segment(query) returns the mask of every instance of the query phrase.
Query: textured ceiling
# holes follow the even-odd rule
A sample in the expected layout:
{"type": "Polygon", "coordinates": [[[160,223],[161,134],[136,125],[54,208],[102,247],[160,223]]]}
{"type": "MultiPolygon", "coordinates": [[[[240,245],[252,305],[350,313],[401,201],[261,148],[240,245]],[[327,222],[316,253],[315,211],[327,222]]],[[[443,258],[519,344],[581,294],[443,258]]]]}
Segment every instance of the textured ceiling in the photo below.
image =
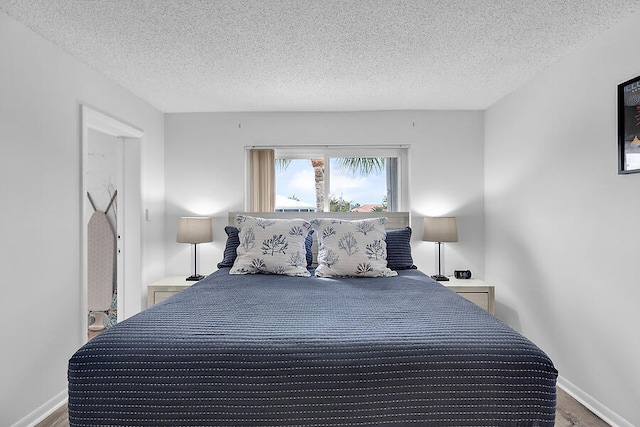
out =
{"type": "Polygon", "coordinates": [[[550,65],[638,9],[639,0],[256,0],[0,0],[0,9],[164,112],[227,111],[333,111],[431,109],[485,109],[550,65]]]}

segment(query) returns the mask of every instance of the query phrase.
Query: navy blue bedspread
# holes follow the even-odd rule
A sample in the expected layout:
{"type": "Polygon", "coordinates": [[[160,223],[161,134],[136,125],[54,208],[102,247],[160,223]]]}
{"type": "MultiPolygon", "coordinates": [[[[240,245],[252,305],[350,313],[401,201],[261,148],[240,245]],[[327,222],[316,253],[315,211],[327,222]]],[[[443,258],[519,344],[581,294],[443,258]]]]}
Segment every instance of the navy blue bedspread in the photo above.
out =
{"type": "Polygon", "coordinates": [[[70,426],[107,425],[138,426],[385,426],[398,425],[463,426],[554,426],[555,413],[555,386],[557,373],[550,359],[537,346],[483,310],[415,270],[401,271],[399,277],[364,279],[328,279],[263,275],[247,276],[229,275],[225,267],[189,288],[102,333],[76,352],[68,364],[70,426]]]}

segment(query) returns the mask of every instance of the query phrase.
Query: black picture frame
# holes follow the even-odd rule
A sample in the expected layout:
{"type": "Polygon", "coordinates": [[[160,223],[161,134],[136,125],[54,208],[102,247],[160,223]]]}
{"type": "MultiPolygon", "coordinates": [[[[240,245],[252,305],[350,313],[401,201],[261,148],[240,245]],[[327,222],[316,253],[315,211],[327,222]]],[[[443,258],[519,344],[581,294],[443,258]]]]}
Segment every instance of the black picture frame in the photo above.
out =
{"type": "Polygon", "coordinates": [[[632,79],[618,85],[618,173],[623,174],[640,173],[640,76],[632,79]]]}

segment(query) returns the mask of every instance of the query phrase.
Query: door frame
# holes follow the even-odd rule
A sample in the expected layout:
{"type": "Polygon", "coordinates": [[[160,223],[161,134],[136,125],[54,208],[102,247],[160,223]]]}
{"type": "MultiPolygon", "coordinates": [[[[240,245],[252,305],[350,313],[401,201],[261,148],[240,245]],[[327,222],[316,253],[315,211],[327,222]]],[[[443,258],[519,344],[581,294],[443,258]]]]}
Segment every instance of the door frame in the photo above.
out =
{"type": "MultiPolygon", "coordinates": [[[[87,340],[88,316],[88,291],[87,280],[88,276],[87,267],[88,256],[87,251],[87,226],[89,219],[84,208],[87,198],[87,191],[85,179],[89,146],[89,128],[120,139],[117,150],[118,198],[120,200],[118,212],[118,230],[115,231],[123,237],[116,240],[117,246],[117,298],[118,322],[134,313],[125,313],[126,288],[132,288],[124,285],[130,281],[138,281],[131,287],[140,289],[141,274],[139,269],[142,256],[140,245],[126,245],[122,230],[126,229],[128,233],[136,233],[138,236],[131,236],[130,241],[139,242],[141,237],[141,224],[135,220],[140,218],[139,214],[125,215],[126,207],[124,201],[128,193],[135,195],[140,195],[140,162],[128,162],[125,157],[127,138],[138,140],[145,134],[142,130],[101,112],[86,105],[81,105],[81,192],[80,196],[81,224],[81,297],[81,306],[83,342],[87,340]],[[127,252],[127,258],[137,262],[124,262],[124,250],[126,246],[127,252]],[[127,179],[137,174],[138,179],[127,179]],[[138,271],[130,271],[134,267],[138,271]]],[[[138,153],[132,157],[139,159],[140,144],[130,144],[137,147],[138,153]]]]}

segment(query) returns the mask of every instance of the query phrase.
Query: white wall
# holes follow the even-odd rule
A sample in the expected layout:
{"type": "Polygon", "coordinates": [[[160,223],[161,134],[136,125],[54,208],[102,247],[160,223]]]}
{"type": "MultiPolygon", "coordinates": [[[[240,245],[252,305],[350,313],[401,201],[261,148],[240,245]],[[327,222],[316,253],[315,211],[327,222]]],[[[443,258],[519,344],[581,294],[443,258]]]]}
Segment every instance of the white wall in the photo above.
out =
{"type": "Polygon", "coordinates": [[[486,112],[485,158],[486,252],[487,279],[497,286],[497,314],[541,346],[553,359],[561,375],[560,383],[616,425],[640,425],[640,340],[637,328],[640,323],[640,279],[638,255],[640,251],[640,174],[619,177],[617,170],[616,88],[618,84],[640,74],[640,58],[631,28],[637,27],[640,15],[636,14],[542,74],[532,82],[503,99],[486,112]]]}
{"type": "Polygon", "coordinates": [[[163,115],[127,91],[76,60],[0,11],[0,172],[0,198],[2,205],[0,227],[0,287],[2,291],[3,326],[0,330],[0,340],[3,344],[0,359],[0,426],[27,425],[66,397],[66,370],[69,357],[82,344],[83,330],[80,273],[81,170],[80,105],[84,103],[144,130],[142,142],[142,184],[143,206],[151,211],[151,221],[143,223],[143,281],[154,280],[164,275],[164,252],[163,115]]]}
{"type": "MultiPolygon", "coordinates": [[[[108,206],[114,191],[118,191],[118,159],[117,154],[118,138],[90,129],[88,133],[89,135],[89,149],[87,160],[85,180],[87,190],[90,194],[97,210],[104,211],[108,206]]],[[[117,209],[118,203],[117,196],[107,214],[113,229],[117,231],[117,209]]],[[[94,210],[88,198],[84,200],[84,214],[88,218],[93,214],[94,210]]]]}
{"type": "Polygon", "coordinates": [[[259,145],[340,144],[353,145],[410,144],[410,190],[414,235],[414,260],[425,272],[436,273],[434,243],[421,242],[423,216],[454,215],[458,217],[460,242],[446,245],[445,269],[449,275],[456,268],[470,268],[479,278],[484,275],[483,136],[483,112],[412,111],[408,112],[295,113],[213,113],[167,114],[165,118],[166,155],[165,159],[166,189],[166,257],[168,274],[188,275],[190,271],[190,245],[175,243],[177,217],[187,215],[205,215],[214,217],[214,243],[199,245],[199,272],[205,274],[215,270],[215,265],[221,260],[226,236],[223,229],[227,222],[227,212],[244,210],[245,146],[259,145]]]}

